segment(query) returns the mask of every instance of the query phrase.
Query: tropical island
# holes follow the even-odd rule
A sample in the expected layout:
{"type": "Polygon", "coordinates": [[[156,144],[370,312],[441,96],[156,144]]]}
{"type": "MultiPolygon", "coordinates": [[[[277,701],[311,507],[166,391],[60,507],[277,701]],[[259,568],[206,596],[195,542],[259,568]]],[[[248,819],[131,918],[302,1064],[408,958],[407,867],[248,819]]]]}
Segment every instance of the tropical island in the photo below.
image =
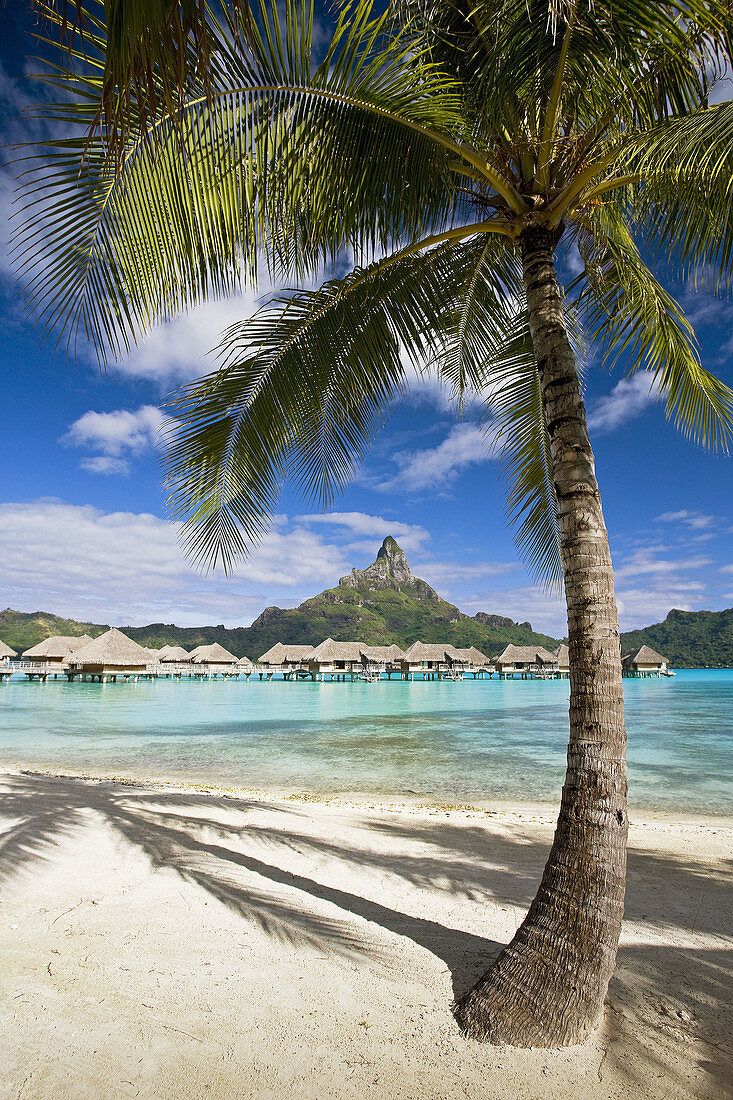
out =
{"type": "MultiPolygon", "coordinates": [[[[733,397],[720,344],[699,340],[690,322],[722,310],[733,270],[733,41],[730,0],[418,0],[317,4],[309,0],[31,0],[43,73],[18,161],[18,213],[11,251],[27,314],[41,337],[72,359],[130,371],[183,316],[226,300],[237,312],[211,329],[209,372],[198,377],[187,337],[175,389],[157,409],[81,415],[57,444],[96,423],[84,473],[124,477],[161,425],[167,506],[190,561],[228,572],[260,542],[292,492],[323,509],[340,493],[415,488],[410,453],[393,451],[395,478],[367,477],[366,453],[415,378],[437,386],[459,413],[471,408],[471,434],[435,448],[420,481],[434,491],[465,469],[495,461],[504,476],[505,513],[529,576],[565,592],[567,651],[508,641],[500,654],[469,643],[477,630],[531,631],[529,624],[477,621],[425,589],[390,543],[376,562],[293,612],[267,608],[250,639],[261,663],[293,674],[172,683],[159,668],[187,662],[169,641],[148,676],[148,649],[116,628],[68,636],[68,679],[7,677],[0,690],[2,720],[0,988],[4,1088],[19,1100],[116,1096],[429,1100],[496,1097],[714,1100],[731,1082],[729,879],[724,876],[731,843],[730,672],[700,668],[636,683],[662,655],[645,642],[623,654],[614,564],[602,497],[608,476],[647,522],[643,470],[632,443],[626,468],[596,440],[614,417],[585,403],[601,370],[619,364],[625,376],[604,399],[650,412],[657,401],[686,440],[727,456],[733,439],[733,397]],[[340,684],[361,669],[417,659],[424,681],[340,684]],[[525,661],[510,653],[522,683],[504,679],[502,662],[514,648],[552,682],[532,683],[525,661]],[[406,642],[416,623],[435,640],[406,642]],[[332,620],[346,635],[321,637],[332,620]]],[[[22,426],[63,423],[35,398],[25,353],[8,350],[8,393],[17,392],[9,453],[26,444],[22,426]]],[[[722,518],[697,511],[711,484],[690,464],[686,500],[658,517],[691,519],[690,533],[722,518]]],[[[191,667],[245,661],[213,640],[183,652],[191,667]]],[[[36,522],[10,551],[25,562],[54,535],[36,522]]],[[[473,471],[464,524],[490,499],[483,472],[473,471]]],[[[127,514],[117,515],[100,557],[113,568],[127,514]]],[[[53,635],[25,650],[22,660],[56,661],[53,635]]],[[[662,433],[645,438],[654,473],[663,471],[662,433]]],[[[44,484],[83,487],[47,461],[44,484]]],[[[642,554],[629,568],[664,573],[668,564],[642,554]]],[[[444,402],[433,401],[426,428],[443,432],[444,402]]]]}
{"type": "MultiPolygon", "coordinates": [[[[171,624],[155,623],[140,627],[121,625],[123,633],[143,647],[158,651],[164,646],[179,646],[188,652],[200,646],[218,644],[239,657],[254,661],[278,642],[287,645],[316,645],[323,639],[379,645],[395,645],[404,650],[417,641],[467,648],[474,647],[492,658],[509,645],[538,647],[552,652],[565,641],[534,631],[529,623],[482,611],[469,616],[442,598],[426,581],[414,576],[403,550],[392,536],[386,536],[375,561],[365,569],[354,568],[338,585],[304,601],[295,609],[266,608],[249,627],[181,627],[171,624]]],[[[623,655],[647,646],[664,655],[670,668],[733,667],[733,610],[689,612],[672,609],[663,623],[620,634],[623,655]]],[[[17,652],[28,650],[52,636],[97,638],[109,625],[72,620],[43,612],[23,613],[7,609],[0,611],[0,639],[17,652]]]]}

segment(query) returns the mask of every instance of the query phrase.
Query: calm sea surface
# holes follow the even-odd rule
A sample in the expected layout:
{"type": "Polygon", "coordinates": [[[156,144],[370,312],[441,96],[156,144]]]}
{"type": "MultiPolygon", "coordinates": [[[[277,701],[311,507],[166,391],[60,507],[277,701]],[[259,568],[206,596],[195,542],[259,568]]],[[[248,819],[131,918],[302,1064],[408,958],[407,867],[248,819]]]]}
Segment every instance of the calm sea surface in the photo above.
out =
{"type": "MultiPolygon", "coordinates": [[[[321,794],[359,793],[452,802],[558,800],[564,772],[567,731],[568,681],[384,682],[369,684],[259,682],[227,682],[142,682],[134,684],[31,683],[13,680],[0,685],[0,766],[9,766],[321,794]]],[[[624,680],[629,748],[630,802],[638,808],[721,814],[733,813],[733,670],[689,670],[669,679],[624,680]]]]}

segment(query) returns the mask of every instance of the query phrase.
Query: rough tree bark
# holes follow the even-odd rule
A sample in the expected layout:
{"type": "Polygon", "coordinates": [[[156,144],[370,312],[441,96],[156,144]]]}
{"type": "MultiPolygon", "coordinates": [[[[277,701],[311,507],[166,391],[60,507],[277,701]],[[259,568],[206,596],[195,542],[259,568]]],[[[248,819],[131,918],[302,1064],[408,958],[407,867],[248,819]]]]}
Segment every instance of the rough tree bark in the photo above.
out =
{"type": "Polygon", "coordinates": [[[455,1007],[457,1019],[470,1037],[518,1046],[554,1047],[583,1041],[598,1022],[615,961],[623,914],[627,840],[625,736],[619,637],[612,565],[576,363],[567,333],[553,256],[556,237],[543,227],[525,229],[520,238],[531,331],[547,419],[558,508],[560,544],[568,618],[570,661],[570,731],[566,775],[554,841],[538,892],[520,929],[492,966],[455,1007]]]}

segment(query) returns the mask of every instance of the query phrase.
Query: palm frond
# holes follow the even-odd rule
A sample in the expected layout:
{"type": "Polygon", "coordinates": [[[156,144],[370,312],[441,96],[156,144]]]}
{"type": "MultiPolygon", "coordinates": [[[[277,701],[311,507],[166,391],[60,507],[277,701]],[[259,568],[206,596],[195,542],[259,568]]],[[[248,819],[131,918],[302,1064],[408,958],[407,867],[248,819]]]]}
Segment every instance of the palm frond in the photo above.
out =
{"type": "Polygon", "coordinates": [[[622,217],[613,224],[606,218],[606,233],[599,233],[597,224],[579,243],[586,262],[587,287],[579,294],[577,305],[588,328],[590,339],[602,342],[606,349],[606,359],[611,365],[623,356],[629,364],[631,374],[641,369],[649,371],[665,398],[667,415],[686,436],[711,449],[727,451],[733,428],[733,391],[702,366],[694,332],[678,303],[662,286],[640,257],[622,217]]]}
{"type": "Polygon", "coordinates": [[[493,419],[491,430],[498,445],[507,485],[507,518],[514,529],[517,548],[534,576],[551,591],[559,593],[562,583],[562,571],[556,497],[552,472],[552,462],[539,378],[533,354],[526,312],[517,318],[515,335],[504,350],[508,363],[498,372],[495,381],[501,397],[492,405],[493,419]]]}
{"type": "Polygon", "coordinates": [[[213,44],[207,89],[193,77],[186,100],[174,117],[164,112],[148,126],[137,113],[119,171],[110,159],[104,137],[88,137],[98,107],[106,42],[101,30],[92,38],[99,61],[74,53],[77,71],[60,64],[48,78],[73,92],[72,101],[44,111],[72,134],[46,143],[37,169],[32,163],[24,177],[25,219],[16,237],[16,264],[27,287],[28,303],[44,333],[59,329],[68,344],[85,334],[101,355],[122,353],[153,324],[213,294],[228,294],[245,280],[255,281],[262,251],[277,275],[290,270],[299,280],[349,247],[359,254],[460,221],[464,212],[448,166],[462,151],[448,133],[461,123],[456,91],[434,65],[423,62],[400,41],[383,39],[383,16],[372,16],[372,0],[360,0],[350,22],[340,21],[324,62],[311,73],[308,46],[313,5],[307,0],[288,0],[283,17],[275,7],[254,26],[245,45],[211,23],[213,44]]]}
{"type": "Polygon", "coordinates": [[[631,169],[643,175],[646,183],[637,196],[635,216],[653,244],[693,275],[703,268],[718,286],[728,278],[733,268],[733,101],[701,109],[657,127],[635,139],[629,159],[631,169]]]}
{"type": "MultiPolygon", "coordinates": [[[[41,33],[50,25],[54,27],[60,43],[72,49],[91,52],[95,49],[95,31],[103,22],[108,31],[99,101],[94,123],[104,130],[110,150],[115,157],[123,151],[133,117],[142,112],[143,122],[156,117],[162,110],[174,116],[183,101],[193,71],[206,85],[211,64],[212,42],[209,3],[205,0],[106,0],[87,0],[86,7],[75,0],[32,0],[41,18],[41,33]]],[[[223,0],[231,28],[248,22],[249,0],[223,0]]]]}
{"type": "Polygon", "coordinates": [[[222,345],[222,369],[176,394],[170,408],[179,423],[171,442],[166,463],[173,515],[185,519],[184,536],[192,552],[209,567],[221,561],[227,569],[266,528],[283,479],[291,475],[305,493],[326,505],[347,480],[405,384],[404,354],[419,363],[434,349],[433,319],[442,305],[461,246],[441,246],[426,253],[394,257],[325,284],[318,290],[277,297],[253,318],[229,329],[222,345]]]}

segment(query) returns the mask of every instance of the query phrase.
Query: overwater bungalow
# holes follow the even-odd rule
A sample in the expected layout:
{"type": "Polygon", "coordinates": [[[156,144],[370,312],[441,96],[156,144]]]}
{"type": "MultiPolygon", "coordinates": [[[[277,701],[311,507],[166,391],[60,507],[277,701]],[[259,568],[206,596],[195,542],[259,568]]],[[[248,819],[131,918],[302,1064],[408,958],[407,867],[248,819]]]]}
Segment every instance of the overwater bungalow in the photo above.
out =
{"type": "Polygon", "coordinates": [[[361,649],[362,655],[362,661],[365,677],[369,679],[385,674],[390,678],[393,673],[401,674],[401,662],[405,655],[403,650],[395,643],[388,646],[380,646],[362,645],[361,649]]]}
{"type": "Polygon", "coordinates": [[[667,659],[649,646],[645,644],[640,647],[631,651],[622,657],[622,675],[626,677],[639,677],[669,675],[674,675],[668,668],[668,663],[667,659]]]}
{"type": "Polygon", "coordinates": [[[417,676],[423,679],[437,679],[444,675],[454,678],[459,678],[467,661],[462,660],[457,649],[452,646],[441,643],[424,643],[418,640],[407,649],[400,663],[405,678],[413,679],[417,676]]]}
{"type": "Polygon", "coordinates": [[[362,657],[364,643],[335,641],[331,638],[327,638],[314,648],[307,658],[307,665],[314,678],[321,679],[326,675],[331,679],[352,679],[354,675],[363,671],[364,663],[362,657]]]}
{"type": "Polygon", "coordinates": [[[561,678],[569,678],[569,649],[566,644],[562,644],[552,651],[552,656],[557,660],[558,666],[558,676],[561,678]]]}
{"type": "Polygon", "coordinates": [[[84,681],[115,682],[119,679],[126,680],[155,675],[156,663],[151,658],[148,650],[129,638],[116,628],[112,628],[74,652],[71,656],[66,674],[70,682],[77,677],[84,681]]]}
{"type": "Polygon", "coordinates": [[[66,673],[73,655],[86,645],[92,640],[90,636],[86,634],[81,636],[51,636],[23,652],[22,657],[23,671],[27,673],[29,679],[46,680],[49,676],[55,678],[66,673]]]}
{"type": "Polygon", "coordinates": [[[474,646],[466,648],[455,648],[454,650],[456,657],[451,659],[452,667],[457,668],[461,666],[464,673],[471,674],[475,677],[480,674],[492,674],[495,668],[489,658],[474,646]]]}
{"type": "Polygon", "coordinates": [[[161,664],[170,664],[191,663],[191,655],[181,646],[165,645],[162,649],[158,651],[158,659],[161,664]]]}
{"type": "Polygon", "coordinates": [[[286,673],[299,671],[308,672],[307,659],[315,648],[309,644],[285,644],[278,642],[258,659],[258,665],[263,667],[263,671],[270,679],[274,672],[281,672],[286,673]]]}
{"type": "Polygon", "coordinates": [[[17,655],[15,651],[0,639],[0,683],[4,682],[5,679],[12,675],[15,670],[10,663],[17,655]]]}
{"type": "Polygon", "coordinates": [[[510,643],[494,661],[496,669],[502,679],[517,676],[525,679],[530,677],[547,678],[554,678],[559,672],[559,662],[557,657],[541,646],[518,646],[510,643]]]}
{"type": "Polygon", "coordinates": [[[196,647],[190,654],[191,662],[204,674],[211,677],[220,676],[238,676],[237,665],[239,659],[218,643],[196,647]]]}

